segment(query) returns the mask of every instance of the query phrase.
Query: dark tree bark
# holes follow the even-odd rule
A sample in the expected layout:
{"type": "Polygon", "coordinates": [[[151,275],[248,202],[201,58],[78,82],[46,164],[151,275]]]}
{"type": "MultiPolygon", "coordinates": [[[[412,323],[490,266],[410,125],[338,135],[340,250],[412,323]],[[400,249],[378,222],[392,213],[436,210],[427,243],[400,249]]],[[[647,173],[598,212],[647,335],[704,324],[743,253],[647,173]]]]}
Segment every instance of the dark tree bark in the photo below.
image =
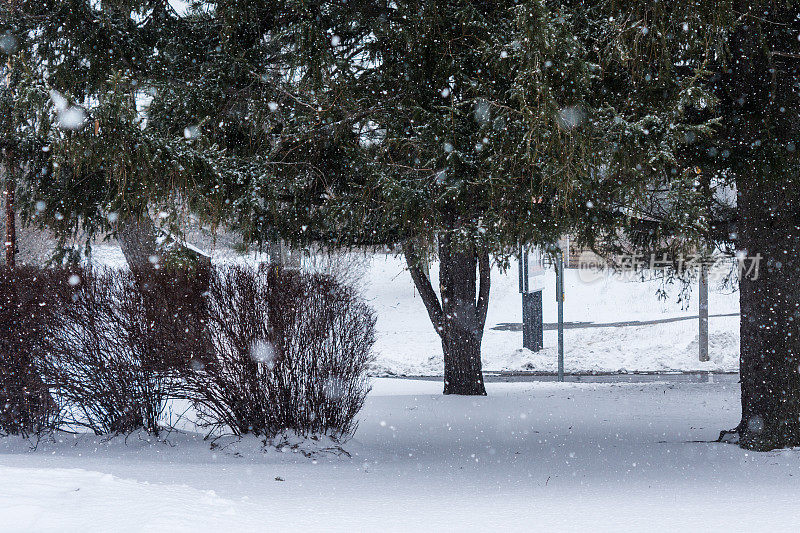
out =
{"type": "Polygon", "coordinates": [[[135,272],[152,268],[153,262],[151,258],[158,257],[158,251],[155,226],[149,217],[144,215],[140,217],[127,217],[119,220],[117,230],[117,237],[122,251],[131,270],[135,272]]]}
{"type": "Polygon", "coordinates": [[[741,336],[740,366],[742,418],[738,427],[730,433],[735,433],[741,446],[751,449],[764,450],[800,445],[800,290],[800,170],[795,152],[783,148],[800,137],[800,99],[794,88],[800,80],[800,53],[796,31],[787,32],[786,28],[797,24],[795,11],[788,3],[740,1],[734,6],[744,22],[730,38],[731,66],[725,85],[725,118],[729,137],[738,148],[733,156],[738,192],[738,248],[746,255],[745,270],[758,267],[758,271],[743,271],[740,276],[741,336]]]}
{"type": "Polygon", "coordinates": [[[742,420],[738,428],[740,445],[749,449],[766,450],[800,445],[800,299],[800,229],[800,181],[789,189],[784,182],[767,178],[762,180],[743,180],[739,188],[739,239],[749,258],[745,263],[747,272],[743,271],[740,279],[741,335],[740,373],[741,381],[742,420]]]}
{"type": "MultiPolygon", "coordinates": [[[[156,238],[158,230],[152,220],[145,214],[138,217],[127,217],[118,222],[117,237],[123,253],[144,298],[144,312],[152,329],[153,339],[168,339],[168,346],[164,347],[164,359],[171,368],[192,362],[179,359],[175,355],[191,354],[191,358],[206,363],[212,360],[213,353],[210,336],[205,326],[208,314],[206,299],[202,296],[209,288],[212,273],[210,258],[198,254],[197,270],[192,271],[177,271],[170,268],[159,268],[161,253],[156,238]]],[[[178,241],[179,246],[185,245],[178,241]]]]}
{"type": "Polygon", "coordinates": [[[486,395],[481,362],[481,343],[485,324],[490,286],[490,262],[488,254],[484,249],[479,251],[473,246],[465,248],[454,246],[449,235],[444,235],[439,238],[440,282],[441,302],[437,296],[411,242],[404,243],[403,249],[412,277],[425,305],[432,323],[441,339],[444,358],[444,394],[471,395],[486,395]]]}

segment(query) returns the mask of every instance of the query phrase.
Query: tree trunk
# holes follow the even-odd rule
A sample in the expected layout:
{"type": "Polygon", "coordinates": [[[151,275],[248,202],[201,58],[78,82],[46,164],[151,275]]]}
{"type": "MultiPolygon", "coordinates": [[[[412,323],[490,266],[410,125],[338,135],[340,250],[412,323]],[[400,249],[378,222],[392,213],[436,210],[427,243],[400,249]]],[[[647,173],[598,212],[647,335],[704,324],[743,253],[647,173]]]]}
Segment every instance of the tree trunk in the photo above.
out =
{"type": "Polygon", "coordinates": [[[751,449],[766,450],[800,445],[800,320],[800,292],[796,289],[800,278],[800,205],[799,182],[788,188],[786,182],[768,176],[763,179],[747,179],[739,186],[739,236],[742,248],[748,256],[743,270],[740,281],[741,333],[740,375],[741,383],[742,420],[738,428],[740,446],[751,449]]]}
{"type": "Polygon", "coordinates": [[[122,251],[131,270],[135,272],[151,268],[158,259],[158,251],[155,226],[146,214],[139,217],[127,217],[119,220],[117,230],[117,237],[122,251]]]}
{"type": "Polygon", "coordinates": [[[440,269],[439,275],[441,296],[443,304],[444,321],[441,335],[444,358],[444,394],[479,395],[486,395],[482,372],[481,355],[481,344],[485,318],[480,317],[476,299],[477,295],[476,270],[479,262],[474,246],[461,250],[454,248],[449,235],[444,235],[440,237],[439,247],[440,269]]]}
{"type": "Polygon", "coordinates": [[[742,418],[734,432],[741,446],[749,449],[764,450],[800,445],[800,292],[797,287],[800,275],[800,167],[796,150],[786,148],[800,136],[800,99],[793,89],[800,80],[798,61],[800,49],[796,34],[784,30],[795,22],[796,10],[787,4],[738,0],[733,7],[742,22],[730,38],[731,61],[724,85],[723,110],[729,139],[737,147],[731,157],[735,169],[738,193],[737,210],[738,249],[747,257],[744,270],[740,274],[741,340],[740,367],[742,418]]]}
{"type": "Polygon", "coordinates": [[[410,241],[404,244],[404,253],[415,284],[419,291],[435,329],[441,338],[444,360],[444,394],[471,395],[486,395],[481,362],[481,343],[485,323],[490,284],[490,264],[488,254],[484,249],[478,253],[473,245],[465,248],[454,247],[450,235],[444,235],[439,238],[440,284],[441,302],[439,301],[420,260],[410,241]],[[477,281],[476,270],[480,273],[480,286],[477,281]]]}

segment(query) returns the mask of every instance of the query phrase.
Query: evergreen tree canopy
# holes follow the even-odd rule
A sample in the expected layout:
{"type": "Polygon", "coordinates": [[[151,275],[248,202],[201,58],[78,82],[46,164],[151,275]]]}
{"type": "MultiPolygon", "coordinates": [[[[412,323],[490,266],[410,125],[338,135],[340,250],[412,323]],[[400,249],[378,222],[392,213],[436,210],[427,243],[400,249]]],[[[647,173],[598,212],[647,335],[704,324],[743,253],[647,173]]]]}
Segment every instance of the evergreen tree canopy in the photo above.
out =
{"type": "Polygon", "coordinates": [[[217,175],[214,146],[199,147],[180,136],[166,136],[148,123],[145,109],[163,69],[159,49],[167,47],[165,38],[175,34],[183,20],[163,2],[17,1],[2,6],[2,31],[16,44],[7,69],[13,85],[5,90],[4,104],[14,119],[3,124],[3,144],[15,146],[18,164],[15,169],[23,217],[54,230],[63,238],[79,234],[90,236],[100,231],[114,230],[116,219],[146,213],[149,206],[162,204],[174,217],[177,194],[185,204],[190,191],[206,195],[204,187],[217,175]],[[202,186],[190,190],[188,184],[202,186]]]}
{"type": "Polygon", "coordinates": [[[180,14],[163,1],[15,0],[1,5],[0,38],[7,84],[0,95],[0,136],[5,166],[17,172],[26,212],[64,232],[110,228],[109,213],[130,217],[157,206],[174,215],[187,208],[211,221],[227,221],[251,243],[276,238],[344,245],[402,245],[410,268],[445,353],[445,393],[483,394],[479,351],[489,293],[491,255],[502,260],[520,243],[548,244],[568,230],[602,253],[622,252],[679,254],[722,246],[765,260],[759,280],[742,278],[742,422],[736,431],[745,446],[761,449],[800,444],[800,340],[780,332],[800,319],[796,282],[800,244],[797,140],[800,136],[800,3],[795,0],[656,2],[637,0],[555,1],[348,1],[194,1],[180,14]],[[440,296],[420,265],[424,250],[440,255],[440,296]]]}
{"type": "Polygon", "coordinates": [[[512,250],[519,241],[552,240],[559,234],[561,217],[552,216],[557,206],[564,207],[558,177],[574,175],[585,143],[572,138],[584,136],[570,121],[570,104],[577,100],[575,85],[589,84],[587,68],[562,16],[548,16],[543,3],[520,6],[515,2],[453,2],[432,5],[424,2],[280,3],[263,2],[197,3],[186,19],[188,28],[164,55],[170,76],[164,76],[148,112],[150,121],[165,134],[176,135],[191,126],[207,144],[220,148],[224,167],[220,209],[253,241],[271,237],[277,229],[288,240],[320,239],[340,244],[394,244],[410,238],[432,241],[443,231],[496,252],[512,250]],[[533,67],[546,64],[568,66],[532,74],[533,67]],[[523,45],[536,39],[537,47],[523,45]]]}

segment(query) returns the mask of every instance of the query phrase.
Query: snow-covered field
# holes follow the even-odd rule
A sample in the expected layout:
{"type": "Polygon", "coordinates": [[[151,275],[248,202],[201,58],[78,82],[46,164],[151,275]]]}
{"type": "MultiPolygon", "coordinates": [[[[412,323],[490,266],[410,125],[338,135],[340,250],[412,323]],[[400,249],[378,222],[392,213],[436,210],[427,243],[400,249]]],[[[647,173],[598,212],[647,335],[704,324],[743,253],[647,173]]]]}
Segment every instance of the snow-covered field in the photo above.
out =
{"type": "MultiPolygon", "coordinates": [[[[690,371],[694,370],[738,372],[739,317],[711,317],[709,327],[710,362],[698,362],[698,323],[697,319],[671,323],[622,327],[571,329],[565,331],[565,365],[568,372],[690,371]]],[[[443,362],[440,340],[434,331],[402,258],[382,253],[345,261],[347,279],[358,283],[378,316],[375,375],[429,376],[443,374],[443,362]]],[[[679,286],[668,287],[668,298],[659,300],[657,294],[661,281],[628,281],[622,276],[566,269],[565,284],[565,321],[602,323],[626,321],[640,321],[698,315],[697,287],[690,295],[687,307],[678,302],[679,286]]],[[[537,353],[522,349],[522,333],[491,329],[500,324],[521,322],[521,297],[518,292],[517,266],[514,262],[507,273],[493,269],[490,303],[483,343],[483,364],[486,371],[555,371],[557,366],[556,331],[544,331],[545,349],[537,353]]],[[[722,289],[712,282],[709,307],[712,315],[739,312],[738,294],[722,289]]],[[[546,272],[544,283],[544,322],[556,322],[555,273],[551,270],[546,272]]],[[[97,246],[94,251],[96,263],[117,266],[124,265],[124,259],[117,247],[97,246]]],[[[230,255],[215,255],[215,262],[245,261],[230,255]]],[[[434,287],[438,289],[438,266],[434,263],[430,269],[434,287]]]]}
{"type": "Polygon", "coordinates": [[[41,443],[37,451],[28,451],[26,444],[10,439],[0,440],[0,528],[4,531],[283,531],[510,530],[573,531],[619,530],[796,531],[800,507],[800,450],[753,454],[732,445],[709,443],[722,430],[738,423],[738,385],[728,377],[725,382],[685,384],[488,383],[489,397],[443,397],[439,381],[378,379],[363,411],[357,437],[343,446],[353,457],[321,453],[312,459],[290,451],[261,453],[252,441],[211,451],[209,444],[187,434],[170,434],[169,444],[144,442],[137,435],[103,444],[94,438],[66,439],[62,444],[41,443]]]}
{"type": "MultiPolygon", "coordinates": [[[[698,320],[639,326],[575,329],[565,330],[565,367],[568,372],[615,372],[691,370],[738,371],[739,316],[727,317],[712,317],[709,322],[709,348],[711,360],[705,364],[698,361],[698,320]]],[[[430,323],[423,304],[401,259],[390,256],[373,256],[364,277],[365,293],[378,314],[377,374],[422,375],[442,375],[443,362],[440,342],[430,323]]],[[[661,281],[627,281],[621,276],[603,274],[598,277],[587,271],[565,270],[565,321],[600,323],[649,320],[698,315],[698,300],[696,287],[688,301],[688,309],[678,302],[679,286],[668,288],[668,299],[660,300],[656,294],[661,281]]],[[[492,274],[491,294],[482,354],[484,369],[490,371],[555,371],[557,364],[557,331],[544,331],[545,349],[537,353],[522,349],[522,333],[491,329],[499,324],[521,322],[521,297],[518,292],[517,264],[512,264],[512,269],[505,274],[495,269],[492,274]]],[[[711,283],[709,314],[739,313],[738,293],[723,290],[711,283]]],[[[545,323],[556,322],[555,275],[551,269],[545,275],[543,299],[545,323]]],[[[438,269],[435,263],[431,269],[434,286],[438,288],[438,269]]]]}

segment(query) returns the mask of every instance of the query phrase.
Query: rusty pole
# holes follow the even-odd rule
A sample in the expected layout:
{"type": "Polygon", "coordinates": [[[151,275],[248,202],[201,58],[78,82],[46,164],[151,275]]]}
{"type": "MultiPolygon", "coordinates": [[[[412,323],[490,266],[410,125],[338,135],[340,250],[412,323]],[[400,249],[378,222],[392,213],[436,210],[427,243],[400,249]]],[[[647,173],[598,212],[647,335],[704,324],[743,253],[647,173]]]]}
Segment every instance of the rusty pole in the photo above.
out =
{"type": "MultiPolygon", "coordinates": [[[[16,184],[15,176],[16,170],[16,160],[15,147],[6,147],[6,174],[4,188],[6,224],[5,239],[4,243],[5,253],[5,262],[8,268],[15,268],[16,242],[15,211],[14,199],[16,184]]],[[[5,79],[6,85],[10,90],[12,87],[13,51],[9,51],[6,67],[6,74],[5,79]]],[[[8,7],[13,9],[13,0],[7,0],[8,7]]],[[[11,127],[13,131],[13,114],[11,120],[11,127]]]]}

